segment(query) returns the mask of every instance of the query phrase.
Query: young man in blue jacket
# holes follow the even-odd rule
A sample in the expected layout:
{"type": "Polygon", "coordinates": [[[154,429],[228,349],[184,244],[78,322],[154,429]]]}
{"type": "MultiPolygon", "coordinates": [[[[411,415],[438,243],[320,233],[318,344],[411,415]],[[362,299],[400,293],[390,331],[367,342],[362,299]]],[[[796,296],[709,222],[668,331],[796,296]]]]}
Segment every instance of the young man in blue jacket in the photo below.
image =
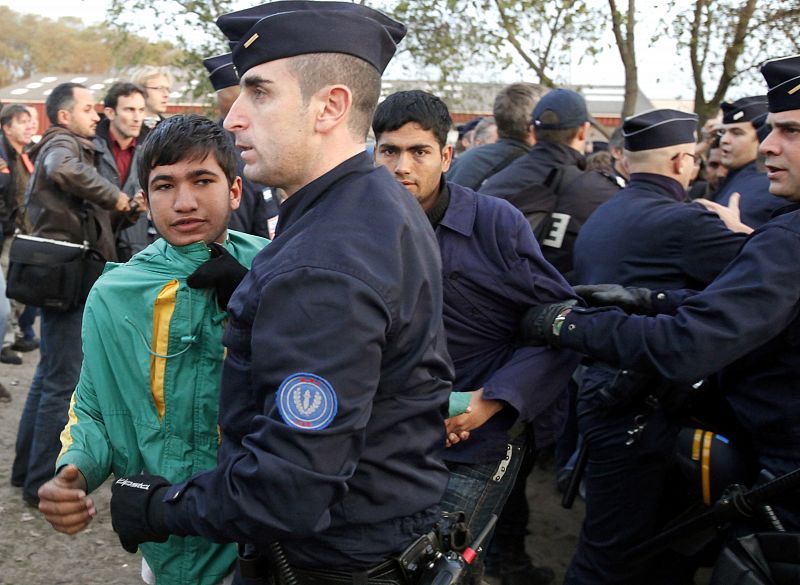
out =
{"type": "Polygon", "coordinates": [[[571,352],[531,351],[515,342],[518,324],[526,309],[547,299],[570,300],[574,295],[563,277],[543,257],[529,225],[520,211],[504,200],[483,195],[443,179],[452,158],[452,147],[445,142],[452,122],[446,105],[436,96],[419,90],[394,93],[378,106],[372,123],[376,141],[375,162],[387,168],[417,199],[435,230],[442,257],[445,332],[456,375],[447,427],[449,444],[444,457],[451,475],[442,505],[447,511],[465,510],[473,535],[479,533],[492,514],[499,514],[514,482],[527,442],[523,423],[530,422],[551,405],[565,387],[578,359],[571,352]],[[469,404],[465,412],[459,413],[458,403],[469,404]]]}

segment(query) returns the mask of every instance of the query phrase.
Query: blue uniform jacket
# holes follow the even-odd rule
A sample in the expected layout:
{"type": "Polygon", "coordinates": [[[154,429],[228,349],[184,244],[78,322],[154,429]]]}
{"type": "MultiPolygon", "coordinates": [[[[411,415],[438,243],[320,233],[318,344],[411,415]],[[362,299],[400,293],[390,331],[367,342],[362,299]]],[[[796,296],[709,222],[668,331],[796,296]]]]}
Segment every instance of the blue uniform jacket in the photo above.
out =
{"type": "Polygon", "coordinates": [[[510,405],[472,433],[468,441],[458,443],[445,451],[445,460],[467,463],[486,463],[504,456],[508,441],[508,430],[517,419],[528,423],[549,407],[563,390],[579,359],[574,352],[519,346],[514,341],[522,314],[531,306],[574,298],[574,293],[560,274],[544,258],[528,223],[518,210],[503,200],[483,195],[449,182],[450,204],[436,230],[442,257],[444,296],[444,320],[449,352],[456,370],[455,391],[472,391],[484,387],[484,398],[503,400],[510,405]]]}
{"type": "Polygon", "coordinates": [[[685,382],[693,382],[721,369],[720,384],[740,422],[751,437],[763,464],[769,467],[769,459],[774,458],[798,462],[800,458],[800,305],[800,265],[800,205],[792,205],[783,213],[753,232],[732,262],[704,291],[694,294],[681,291],[666,295],[682,301],[671,314],[654,317],[628,316],[618,309],[573,309],[561,328],[561,345],[623,367],[641,370],[653,369],[668,379],[685,382]]]}
{"type": "Polygon", "coordinates": [[[172,533],[196,533],[216,539],[255,543],[262,550],[270,541],[282,540],[290,561],[297,566],[354,569],[369,567],[398,552],[433,524],[449,475],[441,457],[445,442],[444,414],[453,376],[442,321],[441,259],[434,234],[417,201],[383,168],[375,168],[367,154],[358,154],[300,190],[282,204],[276,240],[258,256],[228,305],[230,319],[223,341],[229,351],[224,364],[220,400],[221,443],[218,468],[169,489],[165,519],[172,533]]]}
{"type": "Polygon", "coordinates": [[[769,181],[765,173],[758,170],[756,160],[738,169],[730,171],[720,188],[711,198],[715,202],[727,206],[731,195],[737,191],[740,195],[740,217],[743,223],[751,227],[756,228],[766,223],[777,209],[785,206],[786,201],[769,193],[769,181]]]}
{"type": "Polygon", "coordinates": [[[629,184],[596,210],[583,227],[577,238],[575,249],[575,266],[576,280],[581,284],[611,283],[660,289],[702,289],[715,278],[735,255],[745,240],[745,236],[731,232],[716,215],[697,204],[685,203],[686,191],[678,182],[668,177],[647,173],[636,173],[631,176],[629,184]]]}

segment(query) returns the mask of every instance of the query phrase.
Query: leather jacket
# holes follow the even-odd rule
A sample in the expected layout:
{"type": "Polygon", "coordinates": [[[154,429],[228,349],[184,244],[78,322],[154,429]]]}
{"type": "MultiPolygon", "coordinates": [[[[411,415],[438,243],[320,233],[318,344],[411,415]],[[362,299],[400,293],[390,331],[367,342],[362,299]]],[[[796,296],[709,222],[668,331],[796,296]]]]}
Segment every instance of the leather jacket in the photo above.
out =
{"type": "Polygon", "coordinates": [[[41,140],[31,152],[35,165],[34,175],[30,181],[26,195],[28,202],[27,213],[32,226],[32,235],[77,243],[87,240],[109,260],[116,260],[116,255],[109,211],[114,209],[120,192],[118,188],[95,169],[95,148],[91,141],[77,135],[62,127],[54,126],[47,130],[41,140]]]}

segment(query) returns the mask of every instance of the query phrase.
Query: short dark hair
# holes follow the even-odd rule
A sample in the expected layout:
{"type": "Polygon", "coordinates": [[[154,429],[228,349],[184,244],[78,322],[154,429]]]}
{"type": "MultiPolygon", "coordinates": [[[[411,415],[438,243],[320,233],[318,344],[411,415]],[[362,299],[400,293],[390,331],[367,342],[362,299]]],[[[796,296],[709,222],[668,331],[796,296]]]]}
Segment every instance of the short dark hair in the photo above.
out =
{"type": "Polygon", "coordinates": [[[138,85],[130,82],[115,82],[109,89],[104,99],[104,107],[111,108],[115,111],[120,97],[127,97],[137,93],[146,99],[145,90],[138,85]]]}
{"type": "Polygon", "coordinates": [[[290,57],[286,65],[298,81],[303,101],[307,104],[311,97],[322,88],[329,85],[345,85],[351,90],[353,98],[352,108],[349,119],[349,127],[352,133],[362,140],[366,138],[375,108],[380,97],[381,83],[381,75],[371,64],[357,57],[340,53],[313,53],[290,57]]]}
{"type": "Polygon", "coordinates": [[[441,99],[430,93],[419,90],[397,92],[388,96],[376,109],[372,126],[377,141],[382,133],[398,130],[406,124],[413,122],[419,124],[423,129],[432,131],[442,149],[447,143],[448,132],[452,126],[452,120],[447,107],[441,99]]]}
{"type": "Polygon", "coordinates": [[[580,131],[581,127],[577,127],[564,129],[544,129],[534,127],[534,132],[537,142],[543,142],[570,145],[580,131]]]}
{"type": "Polygon", "coordinates": [[[30,118],[30,114],[26,106],[19,104],[6,104],[0,111],[0,127],[3,127],[9,124],[20,115],[26,115],[30,118]]]}
{"type": "Polygon", "coordinates": [[[62,110],[71,111],[75,102],[74,89],[79,88],[88,89],[83,85],[78,83],[66,82],[55,87],[46,99],[45,108],[50,123],[54,125],[58,125],[58,112],[62,110]]]}
{"type": "Polygon", "coordinates": [[[534,108],[543,91],[540,87],[529,83],[515,83],[502,88],[496,96],[493,107],[493,115],[497,124],[499,138],[515,139],[524,142],[528,141],[528,130],[534,108]]]}
{"type": "Polygon", "coordinates": [[[150,173],[155,166],[171,165],[184,160],[204,160],[209,154],[213,154],[226,176],[229,186],[233,183],[238,173],[237,157],[233,140],[230,134],[219,125],[207,118],[194,114],[172,116],[163,121],[150,131],[143,145],[137,168],[139,183],[147,196],[150,173]]]}

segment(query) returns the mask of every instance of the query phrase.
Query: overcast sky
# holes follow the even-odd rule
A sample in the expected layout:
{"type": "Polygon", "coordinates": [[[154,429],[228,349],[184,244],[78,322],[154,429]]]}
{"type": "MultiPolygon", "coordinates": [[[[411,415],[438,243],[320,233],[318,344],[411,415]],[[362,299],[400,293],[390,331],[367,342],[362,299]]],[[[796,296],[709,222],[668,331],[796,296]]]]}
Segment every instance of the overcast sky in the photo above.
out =
{"type": "MultiPolygon", "coordinates": [[[[644,40],[651,33],[645,16],[640,15],[639,35],[637,53],[639,68],[640,88],[650,99],[691,99],[693,95],[689,72],[680,72],[678,64],[688,62],[687,58],[677,56],[674,41],[665,38],[657,45],[650,48],[644,40]]],[[[78,16],[88,23],[103,21],[108,0],[0,0],[0,5],[5,5],[18,12],[39,14],[54,18],[65,16],[78,16]]],[[[589,58],[581,60],[581,49],[574,51],[571,68],[561,77],[567,77],[567,82],[578,85],[599,84],[621,85],[625,82],[622,67],[616,48],[610,48],[598,57],[597,63],[589,58]]],[[[497,80],[504,83],[519,80],[519,72],[509,71],[498,75],[497,80]]],[[[647,3],[649,16],[667,4],[665,0],[656,0],[647,3]]],[[[391,69],[387,73],[391,78],[403,75],[403,70],[391,69]]],[[[730,94],[737,98],[740,92],[734,87],[730,94]]],[[[605,5],[607,0],[593,0],[605,5]]]]}

